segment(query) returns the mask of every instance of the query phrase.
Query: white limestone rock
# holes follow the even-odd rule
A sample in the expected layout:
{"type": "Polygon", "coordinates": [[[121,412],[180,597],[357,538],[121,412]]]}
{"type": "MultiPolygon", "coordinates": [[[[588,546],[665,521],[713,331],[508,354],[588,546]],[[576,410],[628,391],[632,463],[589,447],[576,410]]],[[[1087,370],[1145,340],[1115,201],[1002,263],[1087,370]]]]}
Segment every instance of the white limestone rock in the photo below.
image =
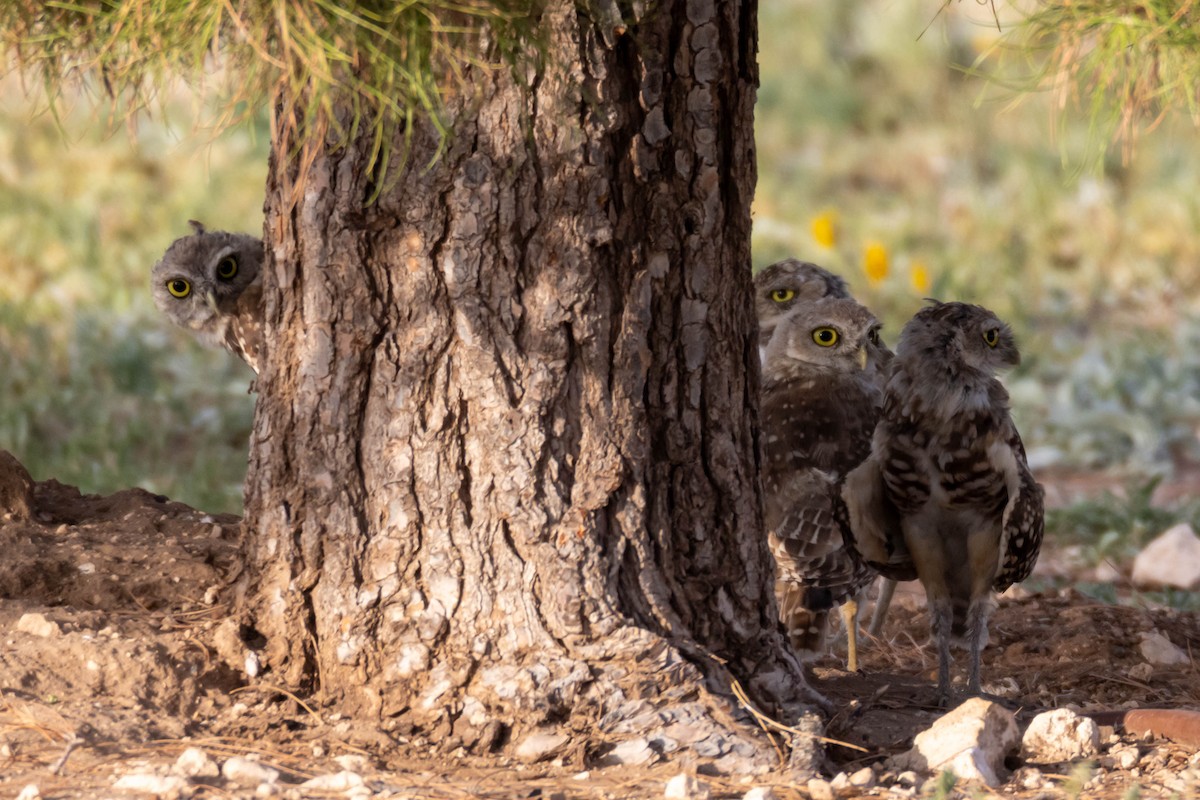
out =
{"type": "Polygon", "coordinates": [[[273,784],[277,782],[280,774],[277,770],[255,761],[239,757],[232,757],[226,761],[222,767],[222,775],[227,781],[241,786],[256,787],[262,784],[273,784]]]}
{"type": "Polygon", "coordinates": [[[1134,562],[1132,580],[1135,585],[1146,587],[1170,586],[1190,590],[1200,588],[1200,539],[1188,523],[1181,523],[1172,527],[1154,539],[1139,553],[1134,562]]]}
{"type": "Polygon", "coordinates": [[[1178,666],[1190,664],[1190,659],[1187,653],[1169,640],[1164,634],[1156,630],[1142,633],[1139,650],[1148,663],[1154,666],[1178,666]]]}
{"type": "Polygon", "coordinates": [[[1061,708],[1039,714],[1031,721],[1022,738],[1021,755],[1027,761],[1043,763],[1060,763],[1095,757],[1099,751],[1099,729],[1094,720],[1079,715],[1068,709],[1061,708]]]}
{"type": "Polygon", "coordinates": [[[911,769],[934,774],[950,768],[963,782],[980,781],[993,788],[998,787],[1005,757],[1016,748],[1020,740],[1020,732],[1013,714],[997,704],[980,698],[971,698],[936,721],[932,726],[915,737],[913,748],[896,760],[911,769]]]}
{"type": "Polygon", "coordinates": [[[189,747],[181,753],[172,767],[172,773],[187,778],[199,778],[216,777],[220,775],[220,768],[208,755],[203,749],[196,747],[189,747]]]}
{"type": "Polygon", "coordinates": [[[711,800],[711,789],[708,784],[699,780],[691,775],[681,773],[673,777],[667,782],[664,792],[664,797],[668,800],[711,800]]]}
{"type": "Polygon", "coordinates": [[[528,763],[534,763],[548,758],[554,755],[569,741],[569,737],[563,734],[555,733],[533,733],[525,738],[515,749],[514,754],[518,760],[528,763]]]}

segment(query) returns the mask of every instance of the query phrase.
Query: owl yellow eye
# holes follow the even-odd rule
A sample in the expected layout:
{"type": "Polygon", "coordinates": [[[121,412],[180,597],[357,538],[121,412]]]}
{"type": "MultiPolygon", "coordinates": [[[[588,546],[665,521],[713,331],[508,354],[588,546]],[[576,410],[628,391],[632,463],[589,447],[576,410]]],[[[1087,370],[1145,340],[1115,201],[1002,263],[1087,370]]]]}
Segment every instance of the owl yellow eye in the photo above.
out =
{"type": "Polygon", "coordinates": [[[839,337],[837,331],[830,327],[821,327],[814,330],[812,334],[813,340],[819,345],[825,347],[830,347],[837,343],[839,337]]]}
{"type": "Polygon", "coordinates": [[[998,342],[998,329],[993,328],[985,331],[983,337],[986,344],[990,347],[995,348],[998,342]]]}
{"type": "Polygon", "coordinates": [[[220,261],[217,267],[217,275],[224,280],[229,280],[236,276],[238,271],[238,266],[236,258],[232,256],[227,256],[220,261]]]}
{"type": "Polygon", "coordinates": [[[191,293],[191,284],[186,280],[180,278],[176,278],[167,282],[166,286],[170,294],[177,298],[185,298],[191,293]]]}
{"type": "Polygon", "coordinates": [[[793,299],[796,293],[793,289],[776,289],[771,292],[771,299],[778,303],[784,303],[793,299]]]}

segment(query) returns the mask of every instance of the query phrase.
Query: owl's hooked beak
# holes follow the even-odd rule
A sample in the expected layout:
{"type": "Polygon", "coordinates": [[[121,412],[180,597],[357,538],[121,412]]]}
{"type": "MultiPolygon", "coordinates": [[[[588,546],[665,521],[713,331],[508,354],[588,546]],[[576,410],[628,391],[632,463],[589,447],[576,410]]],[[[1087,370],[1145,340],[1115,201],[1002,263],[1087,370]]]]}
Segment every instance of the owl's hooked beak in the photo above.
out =
{"type": "Polygon", "coordinates": [[[856,355],[857,357],[857,361],[861,369],[865,370],[867,365],[868,355],[865,347],[860,347],[857,351],[856,355]]]}
{"type": "Polygon", "coordinates": [[[210,291],[205,291],[205,300],[207,304],[214,312],[218,311],[216,300],[214,292],[210,291]]]}

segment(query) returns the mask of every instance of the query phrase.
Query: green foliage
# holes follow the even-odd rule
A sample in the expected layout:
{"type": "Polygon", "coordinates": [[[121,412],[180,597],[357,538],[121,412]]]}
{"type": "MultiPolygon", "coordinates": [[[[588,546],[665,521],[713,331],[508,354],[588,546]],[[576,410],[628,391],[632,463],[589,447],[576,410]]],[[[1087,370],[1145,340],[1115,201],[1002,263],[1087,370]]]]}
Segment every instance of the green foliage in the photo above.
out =
{"type": "Polygon", "coordinates": [[[939,773],[928,796],[933,800],[949,800],[954,796],[954,792],[958,779],[954,772],[948,768],[939,773]]]}
{"type": "MultiPolygon", "coordinates": [[[[1188,515],[1185,511],[1164,509],[1153,504],[1151,498],[1160,481],[1158,477],[1145,481],[1131,483],[1122,497],[1107,491],[1099,497],[1062,508],[1047,510],[1047,528],[1054,532],[1056,540],[1063,543],[1082,543],[1093,548],[1091,561],[1099,561],[1105,558],[1123,558],[1138,550],[1147,540],[1188,515]]],[[[1200,507],[1192,512],[1200,512],[1200,507]]]]}
{"type": "Polygon", "coordinates": [[[372,131],[375,153],[386,162],[397,131],[409,132],[414,115],[425,114],[444,132],[442,97],[448,92],[465,91],[464,71],[468,66],[499,67],[538,52],[535,21],[540,12],[540,0],[409,0],[403,2],[312,0],[230,0],[226,2],[192,2],[188,0],[97,0],[61,1],[6,0],[0,4],[0,42],[20,70],[41,80],[52,103],[60,100],[68,83],[84,75],[111,97],[119,119],[154,103],[158,92],[177,77],[207,88],[218,101],[213,123],[219,130],[266,107],[275,108],[273,142],[292,153],[305,143],[323,144],[328,132],[344,141],[361,128],[372,131]]]}
{"type": "Polygon", "coordinates": [[[1083,793],[1094,772],[1094,764],[1088,760],[1077,764],[1073,767],[1068,777],[1063,783],[1062,788],[1066,796],[1072,800],[1077,800],[1083,793]]]}
{"type": "Polygon", "coordinates": [[[1170,109],[1184,110],[1200,123],[1200,34],[1192,3],[1175,0],[1055,0],[1034,4],[1032,10],[1006,39],[1005,53],[1025,55],[1033,77],[1027,87],[1035,86],[1052,90],[1060,108],[1084,111],[1103,140],[1115,139],[1123,144],[1128,157],[1140,133],[1158,124],[1170,109]]]}

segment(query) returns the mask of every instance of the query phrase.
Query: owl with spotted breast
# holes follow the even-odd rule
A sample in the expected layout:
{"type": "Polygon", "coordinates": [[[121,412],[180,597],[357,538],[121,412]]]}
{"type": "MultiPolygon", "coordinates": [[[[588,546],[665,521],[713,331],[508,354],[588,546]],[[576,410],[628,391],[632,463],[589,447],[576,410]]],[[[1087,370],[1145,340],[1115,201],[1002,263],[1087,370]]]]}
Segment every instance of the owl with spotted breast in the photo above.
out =
{"type": "Polygon", "coordinates": [[[876,576],[845,542],[844,513],[839,513],[841,483],[845,475],[868,455],[880,407],[881,391],[866,370],[871,343],[877,341],[879,323],[867,309],[851,299],[829,297],[804,303],[779,318],[767,347],[761,408],[766,456],[763,474],[765,525],[777,569],[776,593],[781,617],[794,649],[807,653],[821,650],[830,610],[840,606],[847,633],[849,669],[857,670],[857,598],[876,576]]]}
{"type": "Polygon", "coordinates": [[[175,240],[151,270],[151,287],[155,306],[175,324],[188,330],[203,344],[226,349],[237,355],[258,374],[264,359],[264,346],[261,271],[264,255],[262,240],[249,234],[207,230],[202,223],[189,221],[194,233],[175,240]]]}
{"type": "Polygon", "coordinates": [[[885,574],[901,579],[919,578],[927,594],[931,628],[938,653],[938,691],[943,705],[951,700],[950,645],[952,637],[964,637],[969,655],[967,691],[974,696],[981,692],[981,654],[987,642],[989,616],[994,606],[993,593],[1027,578],[1036,562],[1044,531],[1043,491],[1030,472],[1021,438],[1010,415],[1008,395],[995,373],[1020,363],[1019,352],[1011,328],[985,307],[961,303],[932,301],[903,328],[870,456],[848,476],[843,490],[854,546],[867,562],[885,574]]]}

